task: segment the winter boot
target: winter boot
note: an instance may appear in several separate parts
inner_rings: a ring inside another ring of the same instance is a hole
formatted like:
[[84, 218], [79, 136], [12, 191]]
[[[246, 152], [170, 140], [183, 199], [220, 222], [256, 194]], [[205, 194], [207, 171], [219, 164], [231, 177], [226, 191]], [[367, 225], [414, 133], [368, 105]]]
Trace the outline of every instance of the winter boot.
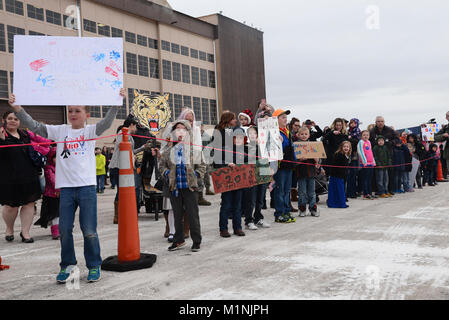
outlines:
[[164, 212], [165, 224], [166, 222], [165, 229], [164, 238], [168, 238], [170, 234], [169, 232], [170, 230], [169, 231], [168, 217], [168, 213]]
[[118, 224], [118, 218], [119, 210], [119, 206], [118, 201], [114, 201], [114, 215], [113, 224]]
[[52, 225], [51, 228], [52, 239], [55, 240], [59, 240], [60, 238], [59, 229], [59, 225]]
[[213, 196], [216, 194], [209, 189], [211, 188], [207, 188], [206, 191], [206, 195]]
[[203, 194], [203, 192], [198, 192], [198, 205], [201, 206], [211, 206], [211, 203], [204, 199]]

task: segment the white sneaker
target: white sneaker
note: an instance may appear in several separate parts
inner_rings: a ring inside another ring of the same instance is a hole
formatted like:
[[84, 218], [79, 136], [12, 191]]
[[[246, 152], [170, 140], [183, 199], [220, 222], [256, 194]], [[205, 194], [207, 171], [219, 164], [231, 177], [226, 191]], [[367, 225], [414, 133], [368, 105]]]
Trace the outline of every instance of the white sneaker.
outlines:
[[271, 226], [271, 225], [267, 223], [262, 219], [258, 221], [257, 226], [264, 228], [270, 228]]
[[253, 230], [258, 230], [258, 229], [254, 223], [252, 222], [250, 223], [246, 226], [246, 229]]

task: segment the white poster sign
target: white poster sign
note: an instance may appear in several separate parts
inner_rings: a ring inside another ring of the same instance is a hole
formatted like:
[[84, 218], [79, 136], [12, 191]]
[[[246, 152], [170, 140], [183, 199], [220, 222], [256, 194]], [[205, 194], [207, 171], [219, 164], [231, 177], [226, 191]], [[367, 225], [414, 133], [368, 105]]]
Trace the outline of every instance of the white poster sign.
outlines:
[[123, 98], [119, 95], [120, 89], [124, 86], [123, 73], [123, 38], [104, 38], [94, 37], [90, 38], [68, 37], [24, 36], [15, 35], [14, 40], [14, 92], [18, 106], [19, 105], [123, 105]]
[[424, 141], [428, 141], [432, 142], [435, 141], [434, 138], [435, 134], [439, 132], [441, 130], [442, 126], [438, 124], [426, 124], [426, 127], [421, 128], [422, 140]]
[[277, 118], [270, 118], [266, 119], [259, 119], [258, 124], [259, 142], [261, 153], [261, 158], [268, 158], [270, 161], [281, 160], [283, 159], [283, 152], [282, 143], [280, 139], [280, 134], [278, 122]]

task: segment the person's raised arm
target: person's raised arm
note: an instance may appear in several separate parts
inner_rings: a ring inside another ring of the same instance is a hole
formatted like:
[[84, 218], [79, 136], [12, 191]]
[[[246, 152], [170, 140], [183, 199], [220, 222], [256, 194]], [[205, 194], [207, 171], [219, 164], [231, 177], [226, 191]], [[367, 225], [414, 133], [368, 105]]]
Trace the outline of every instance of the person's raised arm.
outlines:
[[[120, 106], [112, 106], [111, 108], [103, 119], [97, 123], [96, 128], [96, 132], [94, 133], [98, 136], [100, 136], [108, 129], [109, 129], [117, 115], [119, 107]], [[123, 89], [122, 87], [120, 91], [120, 95], [124, 100], [126, 96], [124, 87]]]
[[20, 105], [16, 105], [15, 102], [16, 102], [16, 98], [14, 94], [11, 94], [10, 98], [9, 99], [9, 104], [13, 110], [18, 119], [21, 121], [22, 126], [26, 127], [31, 131], [41, 136], [41, 137], [48, 138], [48, 134], [46, 125], [42, 123], [35, 121]]

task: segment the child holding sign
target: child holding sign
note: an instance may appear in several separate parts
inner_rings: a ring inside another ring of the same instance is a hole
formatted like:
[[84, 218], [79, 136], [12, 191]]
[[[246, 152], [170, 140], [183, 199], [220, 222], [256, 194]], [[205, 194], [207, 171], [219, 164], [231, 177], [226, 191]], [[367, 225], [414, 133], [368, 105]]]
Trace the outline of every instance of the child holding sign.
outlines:
[[[104, 133], [111, 125], [117, 114], [119, 106], [112, 107], [101, 121], [92, 125], [85, 125], [90, 115], [88, 106], [68, 106], [68, 117], [71, 125], [45, 125], [32, 119], [21, 106], [15, 105], [16, 98], [13, 93], [8, 102], [25, 127], [44, 137], [58, 142], [65, 141], [57, 145], [56, 171], [55, 188], [60, 190], [60, 217], [59, 226], [61, 246], [61, 269], [56, 280], [60, 283], [65, 283], [70, 276], [70, 272], [77, 263], [74, 249], [73, 228], [76, 210], [80, 206], [80, 223], [84, 238], [84, 254], [89, 271], [88, 282], [94, 282], [100, 280], [100, 269], [102, 262], [100, 254], [100, 245], [97, 233], [96, 161], [94, 151], [96, 141], [85, 141], [89, 139], [95, 139]], [[126, 91], [122, 88], [119, 93], [124, 99]]]
[[[302, 163], [296, 169], [296, 176], [298, 180], [298, 184], [299, 198], [298, 205], [300, 213], [299, 216], [304, 218], [306, 215], [306, 205], [308, 204], [311, 215], [315, 217], [319, 217], [319, 215], [316, 203], [315, 184], [316, 169], [318, 166], [318, 161], [315, 159], [309, 159], [299, 158], [298, 161]], [[299, 129], [298, 134], [299, 140], [304, 142], [309, 141], [310, 136], [310, 132], [308, 128], [304, 126]]]

